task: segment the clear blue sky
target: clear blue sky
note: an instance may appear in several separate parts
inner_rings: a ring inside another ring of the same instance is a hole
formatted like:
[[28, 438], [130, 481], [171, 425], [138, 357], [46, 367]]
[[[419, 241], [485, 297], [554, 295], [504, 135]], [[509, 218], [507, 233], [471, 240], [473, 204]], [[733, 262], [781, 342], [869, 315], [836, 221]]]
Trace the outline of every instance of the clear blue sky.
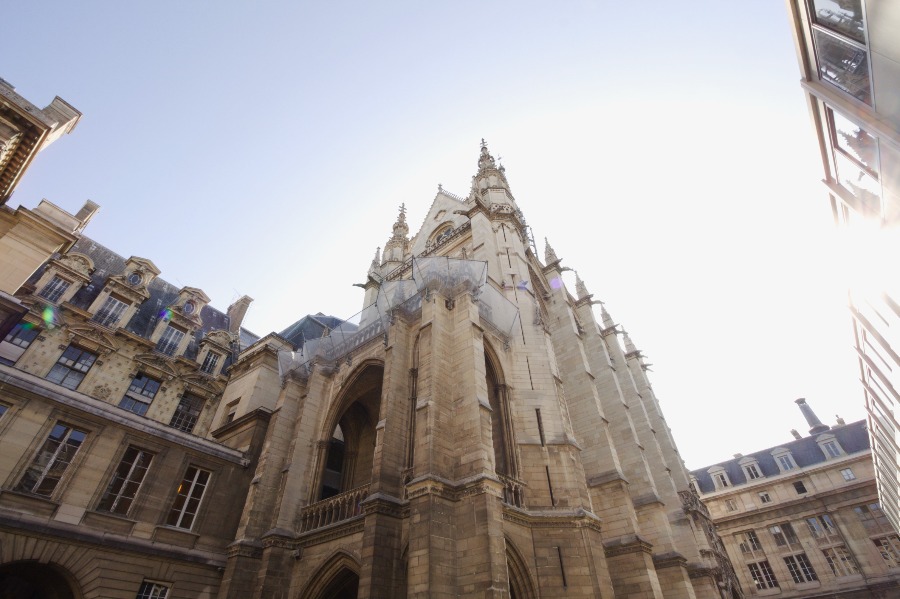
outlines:
[[399, 204], [406, 202], [413, 231], [421, 223], [438, 185], [466, 196], [482, 136], [503, 163], [516, 197], [542, 248], [545, 236], [650, 358], [657, 393], [689, 467], [694, 468], [790, 440], [790, 428], [808, 429], [792, 400], [803, 395], [824, 421], [861, 419], [865, 415], [850, 344], [843, 286], [834, 278], [840, 256], [824, 191], [816, 183], [815, 150], [783, 1], [770, 0], [750, 5], [708, 0], [685, 3], [659, 2], [157, 2], [140, 6], [110, 2], [17, 2], [3, 9], [5, 51], [0, 56], [0, 76], [41, 107], [58, 94], [85, 114], [76, 131], [42, 153], [9, 204], [33, 207], [43, 197], [74, 213], [88, 197], [103, 207], [85, 233], [121, 254], [149, 257], [171, 283], [202, 288], [220, 310], [243, 293], [255, 298], [244, 325], [259, 334], [282, 329], [305, 313], [353, 314], [362, 308], [362, 292], [350, 284], [363, 281], [376, 246], [385, 245]]

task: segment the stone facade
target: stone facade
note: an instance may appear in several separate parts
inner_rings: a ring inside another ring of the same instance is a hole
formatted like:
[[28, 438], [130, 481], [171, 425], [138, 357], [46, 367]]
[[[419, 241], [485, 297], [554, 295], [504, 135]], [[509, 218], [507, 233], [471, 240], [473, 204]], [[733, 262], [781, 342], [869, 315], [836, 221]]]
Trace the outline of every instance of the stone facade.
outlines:
[[791, 598], [892, 598], [900, 596], [900, 538], [879, 506], [871, 451], [865, 421], [829, 426], [821, 424], [804, 400], [797, 400], [811, 420], [810, 436], [802, 437], [795, 431], [790, 442], [693, 471], [692, 478], [711, 514], [747, 594]]
[[743, 596], [705, 506], [697, 499], [648, 379], [642, 354], [610, 316], [577, 277], [573, 295], [562, 281], [565, 268], [548, 243], [542, 262], [504, 173], [483, 144], [471, 190], [465, 199], [439, 189], [419, 231], [411, 238], [404, 208], [368, 270], [363, 312], [349, 320], [315, 314], [260, 339], [239, 326], [249, 297], [220, 314], [200, 289], [169, 286], [149, 259], [120, 257], [85, 237], [33, 276], [17, 295], [30, 312], [0, 347], [3, 414], [0, 418], [0, 579], [66, 597], [248, 597], [271, 598], [394, 597], [543, 597], [714, 598]]

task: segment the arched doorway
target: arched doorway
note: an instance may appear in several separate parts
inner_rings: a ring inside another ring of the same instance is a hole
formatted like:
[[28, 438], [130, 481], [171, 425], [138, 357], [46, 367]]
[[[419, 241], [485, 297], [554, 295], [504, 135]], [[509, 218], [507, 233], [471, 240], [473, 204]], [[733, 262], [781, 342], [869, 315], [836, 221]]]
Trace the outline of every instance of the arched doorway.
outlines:
[[0, 566], [0, 599], [80, 599], [81, 593], [74, 588], [76, 586], [70, 575], [57, 566], [30, 561], [20, 561]]
[[316, 599], [356, 599], [358, 592], [359, 579], [357, 575], [350, 570], [345, 568], [339, 571], [329, 582]]
[[381, 365], [370, 364], [363, 367], [348, 386], [330, 422], [330, 433], [326, 444], [317, 500], [325, 499], [371, 483], [376, 437], [376, 426], [379, 419], [383, 372]]

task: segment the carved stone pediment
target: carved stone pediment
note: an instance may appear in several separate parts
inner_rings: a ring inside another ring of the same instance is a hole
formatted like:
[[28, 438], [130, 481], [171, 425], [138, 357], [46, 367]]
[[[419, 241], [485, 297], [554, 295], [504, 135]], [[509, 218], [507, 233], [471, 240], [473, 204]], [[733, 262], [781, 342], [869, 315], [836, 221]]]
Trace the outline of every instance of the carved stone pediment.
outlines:
[[51, 263], [61, 269], [73, 274], [79, 275], [87, 282], [94, 270], [94, 264], [91, 258], [83, 254], [72, 252], [62, 256], [57, 260]]
[[175, 369], [171, 360], [162, 356], [155, 354], [140, 354], [135, 357], [135, 361], [139, 363], [143, 366], [154, 371], [157, 375], [165, 378], [170, 381], [179, 375]]
[[201, 390], [203, 395], [214, 396], [224, 393], [225, 385], [211, 378], [207, 375], [199, 373], [193, 373], [182, 376], [181, 379], [186, 385], [190, 385], [192, 391], [196, 393]]
[[124, 275], [113, 275], [108, 277], [105, 285], [112, 292], [129, 300], [134, 303], [138, 304], [149, 298], [149, 292], [145, 284], [136, 285], [132, 285]]
[[90, 345], [102, 350], [106, 354], [114, 352], [118, 350], [118, 345], [112, 336], [92, 326], [71, 326], [65, 331], [70, 342], [74, 341], [80, 345]]
[[233, 339], [231, 333], [227, 331], [218, 329], [208, 332], [200, 343], [208, 343], [215, 346], [220, 350], [229, 351], [231, 343]]

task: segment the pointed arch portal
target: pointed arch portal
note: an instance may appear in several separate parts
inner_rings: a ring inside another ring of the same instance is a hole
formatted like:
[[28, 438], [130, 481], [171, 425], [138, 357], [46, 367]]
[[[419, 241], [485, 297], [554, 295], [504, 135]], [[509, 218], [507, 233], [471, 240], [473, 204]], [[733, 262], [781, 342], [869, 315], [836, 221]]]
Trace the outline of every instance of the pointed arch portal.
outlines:
[[322, 500], [362, 486], [371, 482], [376, 436], [376, 428], [380, 415], [383, 368], [380, 364], [366, 364], [354, 375], [338, 403], [327, 428], [328, 434], [317, 499]]

